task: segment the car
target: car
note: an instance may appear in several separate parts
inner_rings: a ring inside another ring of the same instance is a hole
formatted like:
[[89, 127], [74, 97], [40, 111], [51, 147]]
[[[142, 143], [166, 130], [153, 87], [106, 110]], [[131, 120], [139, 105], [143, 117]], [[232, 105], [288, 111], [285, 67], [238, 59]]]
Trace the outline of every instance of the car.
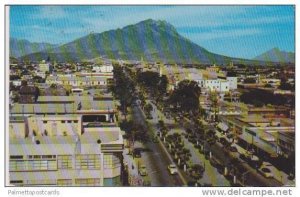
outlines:
[[226, 146], [230, 143], [223, 137], [222, 137], [220, 138], [219, 139], [220, 143], [225, 146]]
[[270, 169], [265, 167], [261, 167], [263, 168], [259, 168], [258, 171], [258, 172], [266, 178], [273, 178], [274, 176]]
[[147, 172], [146, 166], [145, 165], [141, 165], [139, 168], [138, 173], [142, 176], [147, 176], [148, 173]]
[[188, 181], [187, 184], [187, 186], [192, 187], [198, 187], [202, 185], [196, 181]]
[[238, 152], [237, 148], [234, 146], [230, 146], [229, 150], [232, 152]]
[[178, 172], [178, 170], [175, 164], [170, 164], [169, 166], [168, 164], [168, 169], [170, 174], [173, 175], [177, 174]]
[[141, 151], [138, 149], [134, 149], [133, 152], [133, 157], [137, 158], [141, 158]]

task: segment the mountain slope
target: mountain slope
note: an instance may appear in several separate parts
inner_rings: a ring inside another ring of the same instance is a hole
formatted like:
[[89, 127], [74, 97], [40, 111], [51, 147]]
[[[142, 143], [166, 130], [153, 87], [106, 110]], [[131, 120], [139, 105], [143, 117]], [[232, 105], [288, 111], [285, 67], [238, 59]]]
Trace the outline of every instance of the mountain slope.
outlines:
[[45, 59], [49, 56], [51, 60], [64, 61], [78, 61], [100, 57], [112, 59], [139, 60], [142, 58], [148, 61], [160, 61], [172, 63], [213, 63], [224, 64], [233, 61], [240, 61], [239, 59], [227, 57], [212, 53], [194, 43], [180, 35], [178, 33], [174, 27], [165, 21], [157, 21], [150, 19], [143, 21], [136, 24], [127, 26], [121, 29], [112, 30], [101, 33], [90, 34], [58, 47], [50, 51], [44, 51], [23, 56], [21, 59], [27, 59], [39, 61]]
[[282, 51], [278, 48], [274, 48], [254, 58], [254, 60], [264, 61], [271, 62], [290, 63], [288, 62], [293, 63], [295, 62], [295, 53]]
[[35, 43], [29, 42], [29, 41], [24, 39], [20, 40], [15, 38], [10, 38], [10, 56], [13, 57], [17, 57], [17, 58], [28, 54], [35, 53], [46, 50], [51, 49], [57, 47], [57, 45], [55, 45], [47, 43]]

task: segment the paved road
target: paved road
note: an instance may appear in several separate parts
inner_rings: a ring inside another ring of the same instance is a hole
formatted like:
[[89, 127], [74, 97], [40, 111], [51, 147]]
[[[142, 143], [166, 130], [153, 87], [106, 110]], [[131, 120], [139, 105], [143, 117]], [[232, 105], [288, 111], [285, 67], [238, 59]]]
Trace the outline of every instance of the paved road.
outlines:
[[[238, 156], [231, 153], [226, 153], [225, 154], [223, 146], [219, 143], [215, 144], [209, 148], [211, 151], [213, 156], [217, 158], [219, 160], [225, 165], [229, 163], [231, 157], [232, 158], [237, 158], [241, 161], [241, 165], [247, 170], [245, 171], [249, 171], [248, 175], [245, 178], [246, 182], [245, 180], [246, 185], [253, 186], [258, 186], [256, 187], [263, 186], [273, 187], [276, 186], [282, 186], [282, 183], [275, 179], [268, 179], [259, 174], [256, 170], [246, 163], [238, 158]], [[188, 127], [192, 128], [193, 126], [189, 121], [185, 120], [183, 124], [184, 124], [184, 127]], [[211, 128], [216, 129], [214, 128], [210, 126]]]
[[[142, 152], [142, 159], [146, 166], [151, 182], [151, 186], [183, 186], [184, 184], [182, 180], [179, 176], [180, 175], [170, 175], [168, 171], [167, 167], [171, 162], [167, 154], [160, 143], [156, 143], [148, 142], [144, 145], [145, 151]], [[142, 125], [148, 132], [154, 132], [154, 131], [153, 127], [156, 126], [152, 123], [146, 123], [144, 115], [140, 108], [137, 106], [133, 106], [132, 110], [133, 114], [133, 120], [138, 123]]]

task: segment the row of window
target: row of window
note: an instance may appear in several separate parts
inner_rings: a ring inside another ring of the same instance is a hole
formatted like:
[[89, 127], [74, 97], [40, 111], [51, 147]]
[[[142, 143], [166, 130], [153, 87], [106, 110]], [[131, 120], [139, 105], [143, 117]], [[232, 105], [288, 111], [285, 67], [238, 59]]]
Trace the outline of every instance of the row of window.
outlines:
[[[72, 159], [72, 155], [29, 155], [26, 157], [30, 160], [22, 160], [24, 156], [18, 155], [11, 155], [10, 160], [9, 166], [10, 171], [32, 171], [45, 170], [68, 169], [73, 169]], [[75, 169], [101, 169], [101, 159], [100, 154], [87, 154], [83, 155], [75, 155]], [[104, 155], [104, 168], [108, 169], [111, 168], [116, 168], [121, 166], [120, 159], [115, 155]]]
[[[42, 180], [29, 180], [25, 181], [21, 180], [12, 180], [11, 179], [10, 184], [18, 186], [27, 185], [50, 185], [67, 186], [71, 186], [72, 184], [72, 179], [57, 179], [59, 180], [51, 179], [44, 179]], [[75, 179], [75, 184], [81, 186], [100, 186], [100, 179], [98, 178], [88, 178], [86, 179]]]
[[56, 160], [10, 160], [9, 165], [9, 170], [12, 171], [32, 171], [49, 170], [56, 170], [57, 168], [57, 164]]
[[94, 178], [89, 178], [87, 179], [75, 179], [75, 183], [76, 185], [85, 186], [99, 186], [100, 184], [100, 179]]
[[[78, 120], [72, 120], [74, 121], [70, 120], [61, 120], [61, 123], [67, 123], [65, 122], [70, 123], [74, 122], [72, 123], [78, 123]], [[44, 124], [47, 124], [49, 122], [47, 121], [43, 121]]]
[[115, 155], [104, 155], [104, 168], [106, 169], [117, 168], [121, 166], [120, 159]]
[[[104, 81], [101, 82], [97, 81], [99, 82], [95, 81], [97, 82], [85, 83], [85, 85], [101, 85], [101, 84], [105, 85], [107, 83]], [[69, 81], [64, 81], [61, 83], [69, 85], [74, 85], [79, 84], [80, 85], [84, 85], [84, 83], [82, 82], [78, 83], [74, 82], [73, 83]]]
[[100, 169], [100, 155], [93, 154], [91, 155], [76, 155], [75, 160], [75, 169]]

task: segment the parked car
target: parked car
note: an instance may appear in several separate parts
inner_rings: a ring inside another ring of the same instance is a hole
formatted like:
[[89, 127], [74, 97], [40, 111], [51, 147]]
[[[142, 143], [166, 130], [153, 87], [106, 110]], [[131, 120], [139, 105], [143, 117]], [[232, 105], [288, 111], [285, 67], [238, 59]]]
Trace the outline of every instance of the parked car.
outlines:
[[263, 168], [259, 168], [258, 171], [258, 172], [266, 178], [273, 178], [274, 176], [270, 169], [265, 167], [261, 167]]
[[168, 164], [168, 169], [170, 174], [173, 175], [177, 174], [178, 172], [178, 170], [175, 164], [170, 164], [169, 166]]
[[142, 165], [140, 166], [138, 171], [141, 176], [147, 176], [148, 173], [147, 172], [146, 166], [144, 165]]
[[224, 146], [228, 146], [230, 144], [224, 137], [220, 137], [222, 138], [219, 138], [220, 143]]
[[133, 152], [133, 157], [137, 158], [141, 158], [141, 151], [138, 149], [134, 149]]

